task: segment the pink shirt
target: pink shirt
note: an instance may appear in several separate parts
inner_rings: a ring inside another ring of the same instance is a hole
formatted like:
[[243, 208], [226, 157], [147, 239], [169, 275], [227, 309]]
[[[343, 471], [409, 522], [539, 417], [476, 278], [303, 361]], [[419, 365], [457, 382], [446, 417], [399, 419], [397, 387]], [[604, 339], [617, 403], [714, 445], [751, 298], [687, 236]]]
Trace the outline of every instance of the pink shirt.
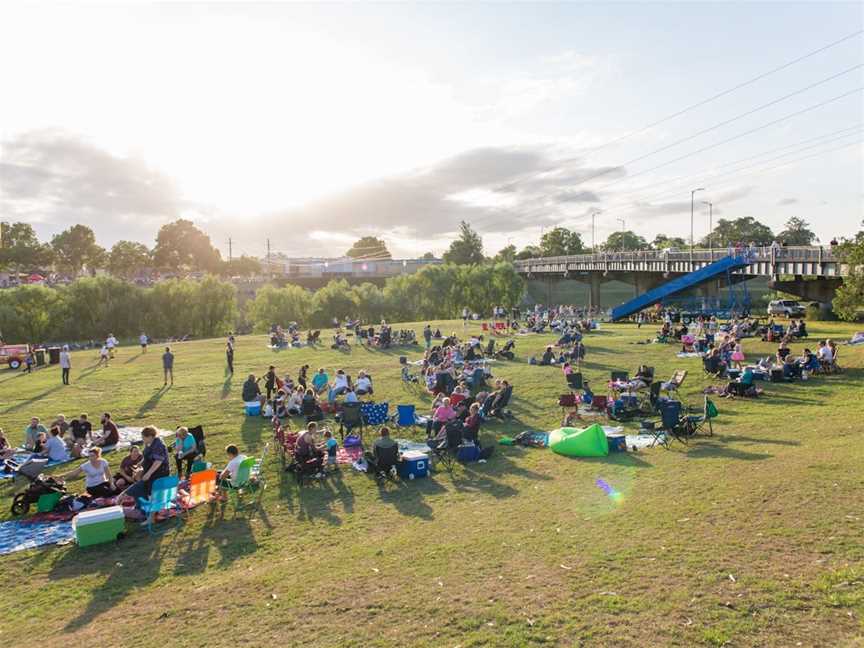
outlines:
[[456, 417], [456, 413], [452, 407], [442, 405], [437, 408], [434, 414], [433, 419], [440, 422], [446, 422]]
[[562, 368], [564, 375], [569, 375], [573, 373], [573, 370], [571, 366], [565, 366]]

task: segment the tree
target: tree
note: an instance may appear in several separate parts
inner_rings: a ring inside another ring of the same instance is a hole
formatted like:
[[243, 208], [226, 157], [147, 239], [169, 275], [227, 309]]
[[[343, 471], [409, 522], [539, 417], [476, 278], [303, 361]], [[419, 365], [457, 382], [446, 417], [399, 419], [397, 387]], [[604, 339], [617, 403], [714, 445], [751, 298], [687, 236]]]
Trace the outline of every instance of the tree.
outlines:
[[391, 259], [392, 257], [389, 251], [387, 250], [385, 241], [372, 236], [364, 236], [354, 243], [352, 247], [346, 252], [346, 256], [357, 259], [371, 260], [380, 259]]
[[17, 272], [24, 269], [33, 270], [40, 270], [49, 266], [52, 261], [52, 255], [51, 248], [39, 241], [32, 226], [26, 223], [0, 223], [0, 268], [9, 268]]
[[516, 258], [517, 254], [517, 250], [514, 245], [510, 244], [503, 248], [498, 253], [493, 259], [494, 262], [505, 262], [512, 263]]
[[59, 322], [59, 318], [55, 318], [59, 300], [59, 293], [54, 289], [42, 286], [28, 285], [12, 289], [0, 291], [0, 328], [3, 332], [7, 342], [32, 343], [44, 342], [52, 331], [52, 327]]
[[542, 255], [541, 249], [537, 246], [533, 245], [528, 245], [515, 255], [515, 260], [524, 260], [528, 259], [541, 257]]
[[151, 253], [142, 243], [122, 240], [115, 243], [108, 255], [107, 267], [111, 274], [128, 280], [140, 276], [152, 263]]
[[184, 219], [179, 219], [161, 227], [158, 233], [155, 247], [153, 251], [154, 262], [159, 268], [175, 272], [188, 271], [217, 271], [221, 258], [220, 252], [212, 246], [209, 236], [194, 225], [191, 221]]
[[467, 222], [462, 221], [460, 225], [460, 235], [456, 240], [452, 241], [449, 248], [443, 255], [443, 260], [447, 263], [452, 263], [461, 265], [476, 264], [481, 264], [484, 260], [482, 238], [471, 227]]
[[631, 231], [617, 231], [610, 234], [602, 247], [606, 252], [643, 250], [649, 247], [645, 239]]
[[51, 246], [54, 253], [58, 271], [68, 270], [73, 277], [79, 275], [85, 266], [92, 271], [104, 265], [106, 260], [106, 254], [104, 249], [96, 243], [94, 232], [91, 228], [81, 224], [77, 224], [52, 237]]
[[785, 229], [776, 236], [779, 243], [791, 246], [807, 246], [812, 245], [816, 238], [816, 234], [809, 229], [809, 224], [802, 219], [795, 217], [791, 217], [784, 225]]
[[196, 284], [196, 291], [194, 303], [192, 309], [194, 314], [192, 332], [198, 337], [211, 337], [234, 328], [234, 324], [237, 314], [236, 287], [230, 283], [225, 282], [212, 275], [208, 275], [201, 282]]
[[834, 251], [849, 268], [849, 274], [843, 278], [843, 284], [837, 291], [832, 306], [835, 313], [841, 318], [848, 321], [856, 320], [864, 309], [864, 230], [858, 232], [853, 239], [845, 239]]
[[[752, 242], [759, 244], [768, 244], [774, 239], [774, 235], [770, 228], [748, 216], [732, 220], [720, 219], [713, 230], [710, 243], [715, 247], [727, 247], [739, 243], [748, 244]], [[708, 247], [709, 243], [708, 236], [699, 243], [702, 247]]]
[[289, 322], [296, 321], [302, 326], [308, 325], [313, 306], [313, 295], [302, 287], [290, 284], [280, 288], [267, 284], [257, 291], [256, 296], [247, 306], [249, 316], [256, 331], [264, 333], [269, 331], [273, 324], [287, 325]]
[[365, 282], [352, 288], [352, 297], [356, 305], [356, 309], [357, 316], [366, 322], [377, 322], [387, 316], [387, 302], [382, 290], [372, 283]]
[[353, 299], [353, 294], [350, 286], [345, 279], [330, 281], [315, 293], [314, 300], [315, 311], [313, 321], [318, 325], [323, 326], [328, 325], [335, 316], [341, 321], [355, 314], [357, 309], [356, 304]]
[[262, 264], [257, 258], [242, 255], [241, 257], [224, 262], [221, 267], [220, 273], [224, 276], [232, 277], [235, 276], [247, 277], [261, 274], [262, 270]]
[[562, 227], [557, 227], [544, 233], [540, 241], [541, 256], [556, 256], [573, 255], [582, 253], [586, 250], [579, 234]]
[[421, 259], [426, 260], [435, 260], [435, 256], [433, 252], [430, 251], [425, 253], [421, 256]]
[[668, 237], [664, 234], [657, 234], [651, 245], [655, 250], [661, 250], [671, 248], [683, 248], [687, 247], [687, 243], [684, 238], [678, 237]]

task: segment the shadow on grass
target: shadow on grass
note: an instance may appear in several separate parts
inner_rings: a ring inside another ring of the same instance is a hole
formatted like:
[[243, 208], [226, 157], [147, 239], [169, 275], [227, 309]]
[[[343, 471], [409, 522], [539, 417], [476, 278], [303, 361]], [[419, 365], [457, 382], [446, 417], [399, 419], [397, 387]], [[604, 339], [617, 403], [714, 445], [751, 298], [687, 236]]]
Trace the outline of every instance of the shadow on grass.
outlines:
[[144, 352], [140, 352], [137, 354], [129, 357], [123, 364], [129, 364], [136, 361], [137, 360], [142, 356], [144, 355]]
[[[195, 537], [187, 538], [180, 537], [177, 542], [177, 558], [173, 575], [180, 576], [203, 573], [208, 568], [226, 568], [239, 558], [254, 553], [258, 547], [248, 516], [242, 515], [243, 509], [232, 518], [225, 518], [225, 507], [215, 503], [201, 506], [197, 511], [203, 513], [200, 509], [207, 505], [209, 510], [203, 528], [191, 532]], [[218, 564], [210, 566], [210, 556], [214, 551], [219, 553]]]
[[[233, 374], [229, 373], [226, 377], [221, 388], [220, 399], [225, 400], [230, 394], [232, 386]], [[227, 373], [227, 367], [226, 370]]]
[[151, 397], [141, 405], [137, 413], [137, 416], [141, 416], [146, 413], [153, 410], [158, 404], [162, 397], [167, 393], [168, 389], [164, 386], [157, 389]]
[[424, 478], [407, 481], [400, 480], [392, 481], [382, 481], [378, 483], [379, 496], [382, 502], [392, 506], [402, 515], [429, 520], [434, 519], [433, 508], [425, 501], [425, 497], [439, 495], [445, 493], [446, 489], [431, 478]]
[[718, 458], [739, 460], [746, 461], [759, 461], [773, 458], [772, 454], [761, 452], [750, 452], [725, 445], [727, 442], [716, 437], [709, 439], [701, 439], [695, 440], [683, 448], [688, 459], [714, 459]]
[[11, 413], [23, 409], [40, 400], [48, 396], [58, 390], [63, 388], [65, 385], [59, 384], [40, 393], [26, 400], [11, 406], [2, 411], [3, 414]]

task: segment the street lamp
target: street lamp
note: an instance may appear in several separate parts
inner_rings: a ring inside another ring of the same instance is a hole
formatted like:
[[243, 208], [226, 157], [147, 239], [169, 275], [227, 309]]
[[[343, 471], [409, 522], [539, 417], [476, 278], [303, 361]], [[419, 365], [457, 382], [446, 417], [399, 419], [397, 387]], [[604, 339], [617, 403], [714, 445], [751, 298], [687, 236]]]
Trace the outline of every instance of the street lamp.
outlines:
[[622, 234], [621, 243], [621, 251], [624, 252], [624, 239], [625, 223], [625, 219], [621, 218], [618, 218], [617, 221], [621, 223], [621, 230]]
[[694, 240], [694, 197], [696, 192], [706, 190], [703, 188], [698, 188], [691, 191], [691, 216], [690, 223], [691, 227], [690, 238], [690, 258], [691, 272], [693, 269], [693, 262]]
[[592, 254], [596, 254], [596, 221], [595, 223], [596, 215], [603, 212], [600, 210], [596, 210], [591, 213], [592, 223]]
[[703, 204], [709, 206], [709, 224], [708, 241], [709, 245], [710, 257], [711, 261], [713, 261], [713, 203], [709, 201], [703, 201]]

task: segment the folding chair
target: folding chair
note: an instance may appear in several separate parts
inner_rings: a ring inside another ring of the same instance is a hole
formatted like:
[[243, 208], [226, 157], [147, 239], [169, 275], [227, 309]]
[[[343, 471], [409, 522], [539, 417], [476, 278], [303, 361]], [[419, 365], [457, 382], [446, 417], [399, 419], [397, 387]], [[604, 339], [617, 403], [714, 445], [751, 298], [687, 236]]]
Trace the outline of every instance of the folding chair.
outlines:
[[433, 457], [436, 461], [440, 461], [448, 473], [452, 473], [454, 463], [458, 449], [462, 443], [462, 431], [459, 426], [450, 424], [446, 428], [446, 438], [439, 443], [436, 447], [432, 448]]
[[573, 409], [578, 407], [578, 402], [574, 393], [567, 393], [559, 395], [558, 404], [562, 409], [562, 416], [566, 415], [566, 409]]
[[211, 501], [216, 491], [218, 473], [214, 470], [201, 470], [191, 474], [189, 480], [189, 490], [190, 494], [189, 505], [192, 506]]
[[692, 415], [687, 417], [689, 422], [693, 427], [693, 434], [703, 431], [707, 425], [708, 436], [713, 436], [713, 430], [712, 419], [718, 416], [719, 412], [714, 402], [705, 395], [703, 405], [703, 409], [701, 415]]
[[179, 526], [183, 509], [177, 501], [179, 480], [178, 476], [167, 476], [155, 480], [152, 485], [150, 498], [138, 498], [138, 506], [147, 515], [147, 529], [150, 534], [155, 535], [154, 525], [156, 514], [163, 511], [168, 512], [176, 510], [177, 525]]
[[482, 331], [487, 332], [489, 332], [489, 326], [487, 322], [483, 322], [482, 321], [481, 326]]
[[344, 441], [345, 429], [350, 434], [354, 428], [359, 428], [361, 439], [364, 426], [364, 418], [362, 414], [362, 403], [345, 403], [341, 413], [335, 416], [340, 425], [339, 430], [340, 436]]
[[682, 409], [682, 403], [679, 401], [670, 400], [665, 402], [661, 408], [661, 418], [663, 431], [674, 439], [686, 445], [689, 439], [695, 432], [695, 425], [690, 421], [689, 417], [681, 415]]
[[670, 396], [677, 393], [686, 378], [688, 373], [687, 370], [676, 370], [668, 382], [662, 384], [662, 390], [670, 394]]
[[581, 372], [575, 372], [567, 375], [566, 378], [567, 383], [570, 389], [575, 391], [583, 389], [583, 376]]
[[458, 404], [465, 400], [466, 397], [462, 394], [450, 394], [450, 401], [451, 407], [455, 408]]
[[234, 497], [235, 509], [242, 508], [242, 497], [246, 490], [254, 490], [255, 484], [252, 480], [252, 471], [257, 462], [254, 457], [248, 457], [242, 461], [238, 467], [236, 477], [228, 480], [223, 484], [223, 488], [228, 492], [229, 497]]
[[611, 373], [611, 381], [615, 382], [618, 381], [624, 382], [628, 381], [629, 377], [629, 373], [626, 371], [617, 371], [613, 370]]
[[206, 456], [206, 444], [204, 431], [202, 425], [198, 425], [193, 427], [188, 428], [188, 432], [192, 435], [195, 440], [198, 454], [198, 457], [203, 458]]
[[270, 444], [266, 443], [262, 451], [260, 456], [252, 467], [250, 478], [255, 484], [259, 492], [259, 499], [266, 486], [266, 480], [263, 469], [269, 450]]
[[412, 404], [408, 405], [397, 405], [396, 409], [397, 411], [394, 417], [394, 424], [400, 427], [413, 427], [417, 425], [416, 414], [416, 406]]

